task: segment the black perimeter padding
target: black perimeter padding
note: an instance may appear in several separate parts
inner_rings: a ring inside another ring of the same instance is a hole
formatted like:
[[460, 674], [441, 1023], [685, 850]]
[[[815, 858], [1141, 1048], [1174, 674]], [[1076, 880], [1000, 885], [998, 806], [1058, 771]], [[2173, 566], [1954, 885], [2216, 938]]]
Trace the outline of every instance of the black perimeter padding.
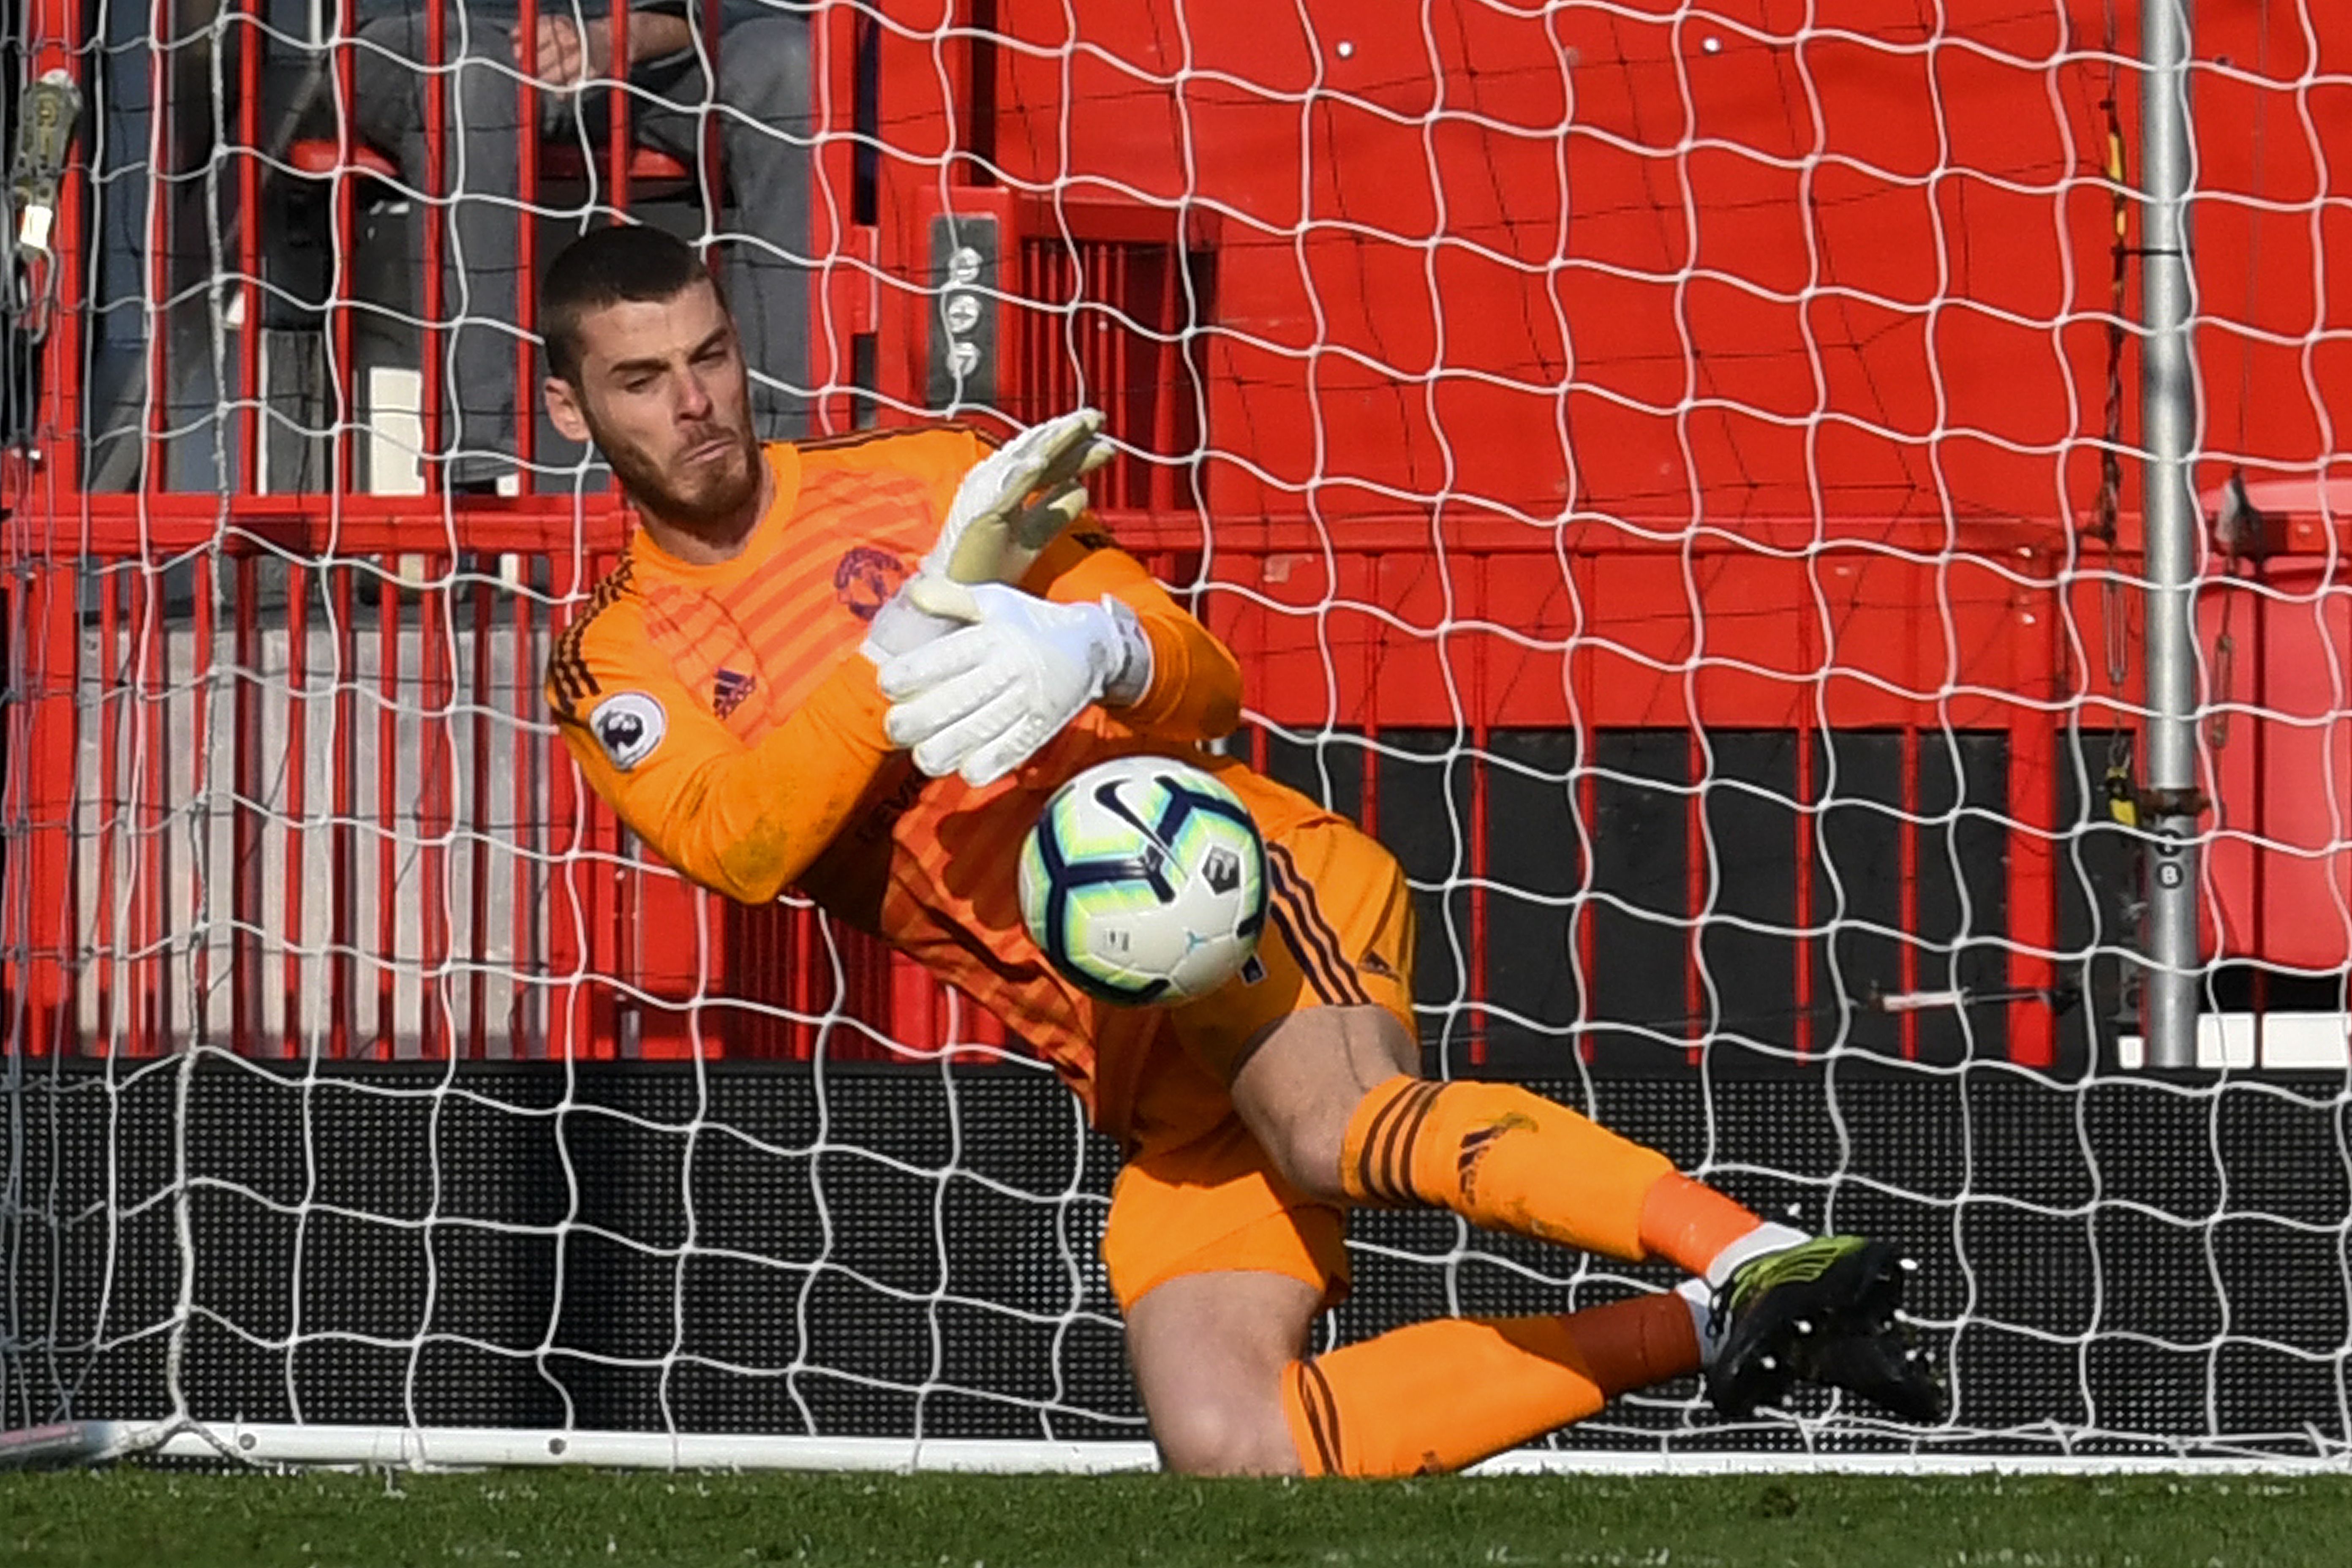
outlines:
[[[0, 1097], [0, 1426], [172, 1411], [171, 1349], [187, 1410], [205, 1418], [744, 1433], [1130, 1440], [1143, 1433], [1097, 1248], [1117, 1152], [1081, 1127], [1070, 1097], [1041, 1071], [666, 1065], [335, 1065], [307, 1073], [206, 1053], [195, 1063], [20, 1064], [17, 1086]], [[1956, 1423], [1928, 1446], [1968, 1452], [2330, 1452], [2346, 1444], [2350, 1154], [2341, 1078], [2112, 1079], [2070, 1083], [1999, 1065], [1934, 1068], [1858, 1067], [1601, 1074], [1529, 1087], [1583, 1108], [1766, 1212], [1898, 1240], [1922, 1261], [1912, 1300], [1950, 1363]], [[1559, 1312], [1669, 1282], [1669, 1275], [1471, 1230], [1448, 1215], [1383, 1213], [1358, 1219], [1355, 1295], [1319, 1331], [1341, 1343], [1431, 1315]], [[1683, 1383], [1628, 1401], [1554, 1441], [1580, 1447], [1779, 1450], [1809, 1440], [1783, 1417], [1718, 1424]], [[1907, 1447], [1915, 1436], [1864, 1418], [1814, 1429], [1813, 1447]]]

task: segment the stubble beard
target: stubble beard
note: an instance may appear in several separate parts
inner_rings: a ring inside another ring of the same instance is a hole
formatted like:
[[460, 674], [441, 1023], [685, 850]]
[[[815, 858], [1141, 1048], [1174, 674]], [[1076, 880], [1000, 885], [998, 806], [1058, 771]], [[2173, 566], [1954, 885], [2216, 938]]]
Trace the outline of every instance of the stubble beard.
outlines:
[[731, 468], [708, 463], [680, 486], [657, 460], [635, 445], [608, 437], [591, 422], [591, 436], [637, 508], [675, 527], [698, 535], [740, 519], [759, 491], [759, 445], [747, 426], [735, 434], [739, 463]]

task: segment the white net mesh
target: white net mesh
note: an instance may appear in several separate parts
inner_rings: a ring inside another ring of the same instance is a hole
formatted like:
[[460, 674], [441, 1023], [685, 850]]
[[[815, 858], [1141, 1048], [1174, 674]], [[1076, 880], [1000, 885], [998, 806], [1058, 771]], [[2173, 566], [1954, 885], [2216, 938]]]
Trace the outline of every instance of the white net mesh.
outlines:
[[[2352, 305], [2324, 260], [2341, 204], [2352, 24], [2313, 0], [2201, 16], [2195, 77], [2201, 489], [2244, 488], [2200, 594], [2209, 952], [2200, 1049], [2225, 1076], [2137, 1072], [2137, 357], [2127, 276], [2137, 18], [2084, 5], [1475, 5], [1402, 16], [1202, 3], [1087, 8], [1003, 0], [968, 8], [719, 6], [679, 60], [638, 70], [626, 100], [528, 90], [487, 11], [433, 30], [264, 9], [167, 41], [144, 9], [102, 6], [82, 58], [98, 103], [69, 205], [35, 465], [12, 458], [5, 864], [8, 1050], [0, 1424], [83, 1418], [1097, 1440], [1141, 1435], [1097, 1251], [1113, 1156], [992, 1021], [803, 908], [725, 908], [645, 860], [581, 787], [541, 714], [539, 664], [621, 539], [602, 477], [533, 420], [515, 287], [590, 215], [618, 206], [719, 241], [775, 430], [1097, 404], [1124, 447], [1099, 496], [1110, 522], [1244, 657], [1248, 756], [1370, 825], [1403, 860], [1422, 903], [1418, 987], [1430, 1070], [1528, 1078], [1769, 1212], [1898, 1238], [1925, 1262], [1916, 1305], [1952, 1364], [1953, 1424], [1919, 1436], [1833, 1404], [1727, 1426], [1669, 1386], [1553, 1441], [1595, 1447], [2340, 1453], [2347, 1442], [2346, 846], [2345, 619], [2329, 421]], [[1348, 1339], [1433, 1313], [1563, 1310], [1664, 1277], [1477, 1234], [1446, 1215], [1382, 1215], [1358, 1226], [1356, 1296], [1319, 1331]]]

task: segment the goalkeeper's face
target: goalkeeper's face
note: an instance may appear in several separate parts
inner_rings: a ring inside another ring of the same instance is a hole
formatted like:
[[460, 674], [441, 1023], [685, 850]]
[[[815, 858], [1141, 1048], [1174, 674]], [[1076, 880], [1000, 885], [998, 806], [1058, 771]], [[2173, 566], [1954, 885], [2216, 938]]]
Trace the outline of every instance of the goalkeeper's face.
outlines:
[[551, 378], [547, 389], [551, 416], [568, 437], [594, 442], [643, 514], [698, 534], [742, 520], [760, 494], [759, 445], [751, 428], [747, 374], [733, 322], [714, 289], [698, 283], [664, 301], [620, 301], [585, 313], [579, 322], [578, 384]]

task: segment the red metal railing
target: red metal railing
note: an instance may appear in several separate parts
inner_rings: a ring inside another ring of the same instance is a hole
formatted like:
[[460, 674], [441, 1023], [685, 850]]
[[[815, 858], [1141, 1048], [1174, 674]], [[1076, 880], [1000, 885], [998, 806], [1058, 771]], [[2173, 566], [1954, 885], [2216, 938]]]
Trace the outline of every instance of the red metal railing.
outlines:
[[[9, 941], [31, 1048], [152, 1055], [199, 1039], [268, 1057], [750, 1055], [887, 1054], [885, 1045], [997, 1044], [1003, 1036], [907, 965], [793, 908], [748, 912], [696, 892], [628, 848], [606, 809], [585, 796], [542, 714], [538, 673], [551, 632], [610, 558], [619, 514], [535, 519], [519, 509], [475, 521], [468, 552], [554, 564], [506, 582], [406, 548], [436, 503], [422, 499], [336, 522], [336, 551], [299, 499], [257, 500], [226, 540], [197, 508], [94, 500], [87, 554], [102, 585], [91, 616], [58, 593], [26, 595], [21, 623], [49, 658], [26, 685], [34, 770], [21, 833], [32, 916]], [[1389, 733], [1444, 731], [1483, 757], [1502, 731], [1572, 731], [1583, 758], [1605, 731], [1679, 732], [1704, 779], [1704, 730], [1787, 731], [1802, 758], [1829, 730], [1897, 731], [1907, 752], [1956, 732], [1999, 732], [2008, 756], [2006, 926], [2011, 985], [2047, 985], [2054, 943], [2059, 595], [2046, 544], [2012, 544], [2014, 576], [1893, 553], [1922, 542], [1895, 532], [1793, 561], [1728, 543], [1697, 553], [1598, 529], [1567, 542], [1513, 524], [1456, 526], [1435, 558], [1414, 529], [1359, 535], [1339, 550], [1303, 528], [1234, 529], [1206, 560], [1143, 517], [1116, 522], [1244, 658], [1261, 724], [1361, 737], [1361, 816], [1378, 832], [1385, 811], [1375, 751]], [[1493, 843], [1485, 767], [1468, 784], [1469, 943], [1483, 952]], [[1940, 576], [1952, 662], [1927, 670], [1906, 623], [1926, 576]], [[152, 560], [210, 541], [222, 579], [172, 603]], [[2047, 1009], [2020, 1003], [2006, 1027], [2012, 1057], [2047, 1062], [2053, 1047]], [[1801, 905], [1790, 983], [1807, 1001], [1822, 933]], [[1713, 866], [1695, 848], [1687, 912], [1695, 941]], [[1486, 971], [1475, 960], [1464, 974], [1475, 1061]], [[1696, 616], [1668, 624], [1650, 608], [1697, 586]], [[1906, 863], [1903, 930], [1921, 931], [1915, 868]], [[1604, 959], [1580, 910], [1577, 957], [1588, 974]], [[1797, 834], [1790, 873], [1809, 887], [1811, 837]], [[1790, 1038], [1800, 1051], [1829, 1043], [1801, 1017]], [[1583, 819], [1594, 820], [1591, 768], [1577, 779]]]

